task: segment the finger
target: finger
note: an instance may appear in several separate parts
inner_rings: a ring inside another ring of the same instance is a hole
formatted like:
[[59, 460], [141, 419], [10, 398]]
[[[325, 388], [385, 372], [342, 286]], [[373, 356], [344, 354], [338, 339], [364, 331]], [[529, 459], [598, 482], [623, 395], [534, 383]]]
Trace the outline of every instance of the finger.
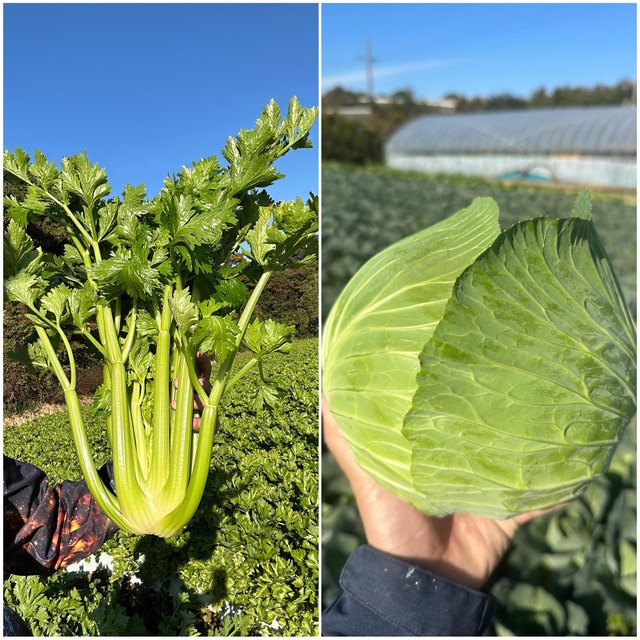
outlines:
[[[202, 401], [201, 401], [199, 397], [198, 396], [195, 400], [194, 398], [193, 406], [193, 410], [196, 411], [201, 411], [204, 409], [204, 405]], [[173, 399], [170, 404], [171, 408], [171, 409], [176, 410], [177, 404], [175, 399]]]
[[356, 462], [348, 442], [340, 432], [337, 422], [333, 417], [330, 410], [327, 402], [323, 395], [322, 400], [322, 429], [325, 442], [341, 468], [348, 478], [354, 488], [364, 483], [369, 483], [371, 478]]
[[[200, 398], [196, 395], [194, 399], [193, 406], [193, 410], [203, 410], [204, 405]], [[171, 408], [175, 410], [177, 405], [174, 398], [171, 402]], [[177, 390], [178, 386], [178, 379], [174, 378], [173, 385]], [[204, 383], [205, 389], [207, 383]], [[201, 379], [201, 385], [203, 382]]]
[[538, 517], [541, 517], [561, 509], [571, 503], [571, 501], [563, 502], [546, 509], [540, 509], [531, 511], [503, 520], [497, 521], [500, 527], [510, 539], [514, 536], [519, 527]]
[[[192, 422], [192, 427], [194, 432], [199, 432], [201, 424], [201, 418], [199, 417], [194, 417], [194, 418]], [[218, 432], [220, 427], [220, 422], [218, 417], [216, 420], [216, 432]]]
[[[210, 377], [212, 368], [211, 363], [207, 357], [199, 352], [196, 356], [200, 371], [198, 378], [199, 381], [207, 393], [211, 391]], [[173, 386], [177, 389], [179, 385], [177, 377], [173, 379]]]
[[524, 524], [537, 517], [546, 515], [553, 512], [561, 509], [570, 504], [573, 501], [566, 501], [553, 506], [549, 508], [545, 509], [536, 510], [521, 514], [515, 517], [514, 520], [516, 522], [520, 525]]
[[330, 450], [333, 451], [334, 446], [340, 446], [340, 436], [337, 423], [331, 413], [327, 402], [323, 394], [321, 400], [322, 422], [322, 432], [325, 442]]

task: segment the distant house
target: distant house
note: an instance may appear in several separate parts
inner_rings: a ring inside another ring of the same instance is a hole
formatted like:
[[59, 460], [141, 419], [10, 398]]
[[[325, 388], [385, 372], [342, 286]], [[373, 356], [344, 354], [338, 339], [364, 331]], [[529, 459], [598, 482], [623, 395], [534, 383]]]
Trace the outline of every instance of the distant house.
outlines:
[[428, 173], [454, 173], [506, 179], [515, 179], [634, 188], [637, 182], [636, 139], [637, 115], [635, 106], [607, 106], [600, 107], [556, 108], [444, 115], [424, 115], [402, 126], [389, 138], [385, 146], [386, 164], [391, 167], [416, 170]]
[[364, 104], [360, 105], [346, 105], [331, 109], [332, 108], [325, 109], [324, 112], [327, 115], [332, 115], [336, 114], [346, 118], [353, 118], [358, 119], [365, 118], [371, 115], [372, 111], [371, 105]]

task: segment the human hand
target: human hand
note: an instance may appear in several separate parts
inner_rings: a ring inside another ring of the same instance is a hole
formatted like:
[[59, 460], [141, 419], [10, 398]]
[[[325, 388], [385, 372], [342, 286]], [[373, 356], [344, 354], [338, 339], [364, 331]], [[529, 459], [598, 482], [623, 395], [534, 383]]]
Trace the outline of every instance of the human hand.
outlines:
[[325, 441], [352, 486], [368, 542], [372, 547], [408, 562], [430, 570], [439, 575], [471, 588], [480, 589], [490, 577], [501, 558], [508, 549], [519, 526], [543, 512], [537, 511], [526, 513], [507, 520], [496, 520], [468, 514], [458, 513], [442, 518], [428, 516], [381, 486], [356, 463], [348, 443], [340, 433], [337, 423], [331, 414], [324, 396], [322, 400], [323, 432]]
[[[196, 358], [196, 362], [199, 373], [198, 379], [207, 394], [211, 391], [210, 376], [211, 376], [212, 366], [210, 359], [203, 353], [197, 351]], [[198, 394], [194, 394], [194, 400], [193, 407], [194, 411], [201, 412], [204, 406]], [[194, 415], [192, 426], [194, 432], [199, 432], [201, 419], [199, 415]], [[171, 407], [174, 411], [176, 407], [175, 399], [171, 401]], [[176, 377], [173, 382], [175, 388], [178, 388], [178, 380]]]

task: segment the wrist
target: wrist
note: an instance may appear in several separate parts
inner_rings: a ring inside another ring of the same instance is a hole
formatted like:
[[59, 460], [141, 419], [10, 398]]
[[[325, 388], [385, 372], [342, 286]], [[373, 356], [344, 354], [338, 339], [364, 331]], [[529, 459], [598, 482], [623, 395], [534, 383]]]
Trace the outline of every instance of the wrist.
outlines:
[[391, 546], [381, 546], [369, 541], [369, 546], [376, 550], [402, 562], [424, 569], [450, 581], [465, 587], [475, 590], [481, 590], [486, 581], [483, 577], [479, 577], [458, 565], [442, 557], [426, 556], [398, 549]]

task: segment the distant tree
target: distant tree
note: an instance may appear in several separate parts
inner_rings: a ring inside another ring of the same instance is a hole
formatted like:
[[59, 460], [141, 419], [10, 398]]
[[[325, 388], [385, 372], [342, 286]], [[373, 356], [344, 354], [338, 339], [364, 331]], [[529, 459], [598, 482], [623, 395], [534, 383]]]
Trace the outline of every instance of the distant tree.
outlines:
[[636, 105], [636, 84], [630, 81], [626, 80], [618, 83], [618, 89], [620, 93], [620, 103], [627, 105]]
[[296, 336], [303, 338], [318, 335], [318, 310], [319, 304], [318, 281], [318, 261], [296, 268], [275, 272], [271, 277], [261, 297], [255, 314], [260, 318], [271, 317], [282, 323], [296, 326]]
[[612, 86], [598, 84], [592, 87], [574, 87], [567, 85], [556, 87], [549, 95], [543, 90], [539, 90], [533, 93], [530, 100], [532, 106], [592, 106], [635, 104], [635, 84], [626, 79]]
[[365, 94], [346, 90], [341, 87], [336, 87], [323, 95], [322, 100], [323, 111], [326, 112], [343, 106], [356, 104], [361, 101]]
[[333, 114], [322, 117], [322, 159], [360, 165], [383, 162], [383, 147], [382, 136], [373, 121], [364, 122], [346, 118], [337, 114]]
[[416, 102], [415, 100], [413, 91], [410, 89], [403, 89], [396, 92], [392, 94], [391, 98], [394, 104], [413, 104]]
[[489, 98], [487, 108], [491, 110], [509, 110], [522, 109], [528, 106], [527, 100], [516, 97], [508, 93], [504, 93], [493, 96]]
[[543, 107], [551, 105], [551, 100], [544, 87], [538, 89], [531, 94], [530, 103], [531, 107]]

